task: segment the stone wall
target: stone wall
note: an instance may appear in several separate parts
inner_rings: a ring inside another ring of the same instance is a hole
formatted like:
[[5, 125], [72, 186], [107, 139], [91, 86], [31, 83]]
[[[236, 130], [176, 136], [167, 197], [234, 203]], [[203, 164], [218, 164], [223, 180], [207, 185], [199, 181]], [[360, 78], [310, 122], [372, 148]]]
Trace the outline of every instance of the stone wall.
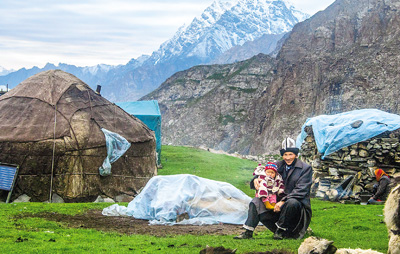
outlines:
[[[312, 191], [313, 196], [325, 199], [333, 200], [344, 199], [358, 199], [361, 192], [367, 192], [371, 193], [373, 189], [373, 184], [376, 183], [374, 172], [377, 168], [381, 168], [392, 177], [397, 176], [400, 172], [400, 145], [399, 141], [400, 135], [400, 129], [393, 132], [386, 132], [372, 138], [341, 149], [331, 154], [326, 156], [322, 159], [322, 154], [318, 152], [313, 134], [312, 127], [306, 127], [305, 129], [307, 136], [301, 147], [301, 156], [304, 161], [312, 165], [314, 172]], [[342, 182], [342, 188], [338, 188]]]

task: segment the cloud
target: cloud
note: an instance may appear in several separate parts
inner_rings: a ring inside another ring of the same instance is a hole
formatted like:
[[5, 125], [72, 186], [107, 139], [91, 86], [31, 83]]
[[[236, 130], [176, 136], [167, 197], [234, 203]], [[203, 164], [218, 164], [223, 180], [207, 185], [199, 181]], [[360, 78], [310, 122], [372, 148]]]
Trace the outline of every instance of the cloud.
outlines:
[[130, 0], [107, 1], [103, 0], [70, 1], [64, 0], [59, 1], [43, 0], [17, 1], [4, 0], [0, 8], [0, 53], [2, 57], [0, 65], [9, 68], [21, 68], [21, 64], [26, 67], [51, 62], [59, 62], [96, 64], [102, 62], [110, 64], [122, 64], [143, 54], [150, 54], [157, 49], [161, 44], [172, 36], [183, 23], [189, 23], [194, 17], [199, 15], [211, 3], [195, 1], [168, 1], [150, 0], [146, 1]]
[[[114, 64], [124, 64], [132, 58], [136, 58], [143, 54], [150, 54], [157, 49], [162, 43], [171, 38], [183, 23], [189, 24], [195, 17], [200, 15], [214, 0], [201, 1], [195, 0], [145, 0], [118, 0], [114, 1], [104, 0], [32, 0], [26, 1], [2, 0], [0, 7], [0, 66], [17, 69], [23, 67], [31, 67], [35, 65], [43, 65], [48, 62], [55, 63], [61, 62], [78, 65], [94, 65], [99, 63]], [[308, 8], [322, 5], [334, 0], [316, 0], [293, 1], [296, 7]]]

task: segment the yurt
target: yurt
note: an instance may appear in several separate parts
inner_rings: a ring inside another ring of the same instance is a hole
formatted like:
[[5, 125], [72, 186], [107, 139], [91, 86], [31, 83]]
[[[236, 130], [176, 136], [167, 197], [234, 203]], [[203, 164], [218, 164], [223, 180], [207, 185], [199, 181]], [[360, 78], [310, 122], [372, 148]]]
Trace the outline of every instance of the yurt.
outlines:
[[0, 97], [0, 162], [19, 166], [19, 170], [12, 199], [22, 194], [28, 195], [32, 201], [48, 201], [55, 193], [67, 202], [93, 201], [100, 195], [113, 198], [122, 194], [133, 196], [144, 186], [150, 178], [156, 174], [156, 142], [154, 134], [146, 125], [94, 91], [90, 87], [74, 76], [60, 70], [50, 70], [32, 76], [4, 95]]

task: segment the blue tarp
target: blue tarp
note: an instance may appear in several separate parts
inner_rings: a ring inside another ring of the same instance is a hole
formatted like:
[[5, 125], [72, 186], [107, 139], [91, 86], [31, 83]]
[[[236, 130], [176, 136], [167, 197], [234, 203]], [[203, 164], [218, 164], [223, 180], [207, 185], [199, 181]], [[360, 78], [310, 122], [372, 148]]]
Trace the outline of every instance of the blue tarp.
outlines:
[[159, 107], [158, 102], [154, 100], [151, 101], [143, 101], [123, 102], [119, 102], [115, 104], [117, 105], [130, 114], [135, 116], [148, 126], [148, 128], [155, 132], [156, 140], [156, 150], [158, 155], [157, 159], [159, 165], [161, 161], [161, 120], [161, 113]]
[[103, 209], [102, 214], [109, 216], [132, 216], [138, 219], [150, 220], [150, 224], [176, 224], [177, 215], [187, 213], [189, 217], [177, 224], [197, 224], [195, 225], [224, 223], [235, 224], [243, 224], [247, 218], [248, 208], [251, 198], [241, 191], [229, 183], [211, 180], [196, 176], [187, 174], [179, 174], [181, 175], [157, 176], [151, 178], [142, 191], [129, 203], [127, 207], [116, 204]]
[[[299, 149], [307, 135], [303, 129], [307, 126], [312, 126], [313, 131], [318, 151], [323, 154], [322, 159], [326, 156], [344, 147], [349, 146], [376, 136], [386, 131], [393, 131], [400, 128], [400, 116], [375, 109], [363, 109], [332, 115], [322, 115], [307, 119], [302, 128], [301, 134], [298, 136], [296, 144]], [[362, 124], [359, 128], [354, 128], [350, 125], [358, 120], [362, 120]]]

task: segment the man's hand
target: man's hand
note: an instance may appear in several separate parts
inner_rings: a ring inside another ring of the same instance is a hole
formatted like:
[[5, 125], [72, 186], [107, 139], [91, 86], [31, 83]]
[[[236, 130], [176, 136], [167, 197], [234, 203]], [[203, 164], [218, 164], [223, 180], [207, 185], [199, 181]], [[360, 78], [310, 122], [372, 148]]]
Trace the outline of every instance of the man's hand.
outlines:
[[281, 210], [281, 208], [284, 203], [284, 201], [279, 201], [281, 202], [276, 203], [274, 208], [274, 212], [280, 212]]
[[254, 178], [254, 186], [256, 190], [259, 190], [260, 186], [260, 182], [263, 180], [261, 179], [256, 178], [255, 180]]

